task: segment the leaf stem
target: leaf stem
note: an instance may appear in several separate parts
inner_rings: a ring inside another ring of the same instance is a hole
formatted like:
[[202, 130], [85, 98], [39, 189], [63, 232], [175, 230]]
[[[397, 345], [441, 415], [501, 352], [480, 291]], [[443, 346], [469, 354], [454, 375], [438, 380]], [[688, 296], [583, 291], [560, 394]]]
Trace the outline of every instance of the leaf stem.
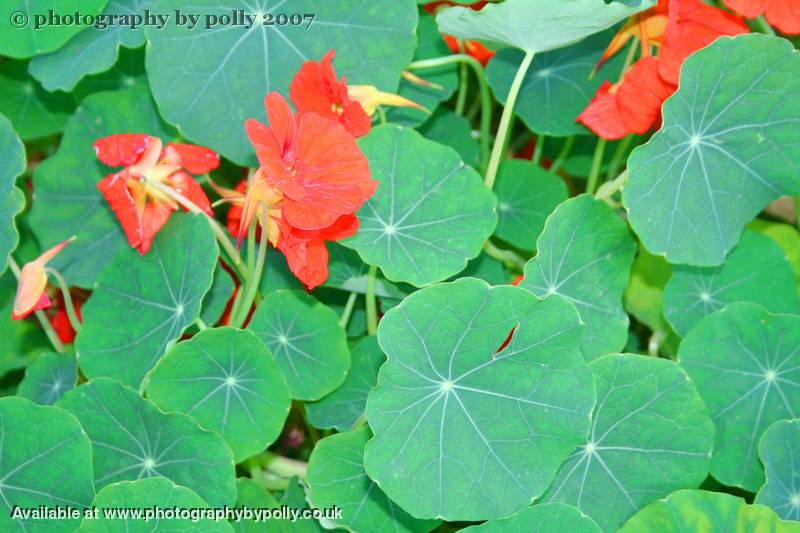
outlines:
[[76, 313], [69, 289], [67, 283], [58, 271], [50, 267], [46, 267], [45, 272], [55, 278], [61, 291], [64, 302], [64, 306], [66, 310], [68, 318], [72, 328], [76, 333], [80, 331], [82, 324]]
[[301, 478], [305, 477], [307, 469], [307, 463], [285, 457], [266, 451], [263, 454], [263, 464], [266, 470], [281, 477], [288, 478], [296, 476]]
[[759, 31], [765, 34], [775, 36], [776, 34], [775, 30], [772, 27], [766, 20], [763, 15], [762, 15], [752, 20], [754, 24]]
[[348, 297], [348, 299], [345, 306], [340, 319], [340, 325], [342, 328], [346, 328], [348, 324], [351, 317], [358, 294], [355, 292], [351, 292]]
[[463, 116], [468, 90], [468, 68], [465, 62], [459, 65], [459, 87], [455, 107], [455, 114], [459, 116]]
[[620, 164], [624, 155], [634, 138], [634, 134], [629, 134], [623, 138], [617, 147], [613, 155], [607, 172], [606, 179], [607, 181], [612, 179], [612, 177], [618, 175]]
[[199, 317], [195, 320], [195, 323], [200, 331], [204, 331], [204, 330], [208, 329], [208, 327], [206, 323]]
[[546, 136], [539, 134], [537, 138], [532, 159], [532, 163], [538, 166], [540, 163]]
[[614, 202], [611, 201], [612, 196], [617, 192], [622, 190], [627, 182], [628, 178], [628, 170], [626, 169], [618, 176], [613, 181], [604, 183], [603, 185], [599, 187], [594, 197], [604, 201], [613, 207], [617, 207]]
[[511, 121], [516, 100], [527, 72], [534, 58], [534, 53], [529, 50], [525, 55], [519, 67], [508, 93], [501, 117], [486, 174], [485, 181], [487, 188], [492, 189], [497, 175], [503, 150]]
[[249, 275], [247, 270], [243, 263], [240, 255], [229, 239], [226, 230], [222, 227], [220, 223], [206, 213], [190, 200], [173, 189], [155, 180], [148, 180], [146, 184], [162, 192], [193, 213], [198, 214], [203, 214], [206, 218], [219, 243], [229, 256], [232, 263], [242, 277], [243, 281], [248, 279]]
[[556, 158], [552, 164], [549, 170], [551, 173], [556, 174], [560, 169], [573, 148], [575, 140], [575, 135], [567, 137], [563, 146]]
[[[34, 312], [35, 315], [45, 333], [56, 352], [64, 353], [67, 351], [54, 329], [46, 314], [43, 311], [39, 310]], [[8, 261], [11, 269], [17, 279], [19, 279], [21, 270], [15, 259], [9, 253]]]
[[[231, 319], [230, 325], [237, 328], [241, 327], [246, 320], [260, 284], [261, 279], [263, 272], [268, 242], [268, 233], [265, 228], [262, 228], [260, 241], [258, 246], [257, 257], [254, 269], [251, 273], [250, 277], [247, 281], [244, 297], [238, 302], [238, 307], [234, 309], [233, 315]], [[262, 206], [262, 217], [266, 221], [266, 208]], [[255, 226], [259, 217], [255, 217], [250, 225]]]
[[366, 289], [366, 304], [367, 326], [367, 331], [369, 335], [375, 335], [377, 332], [377, 311], [375, 291], [375, 287], [377, 271], [377, 266], [371, 264], [368, 274]]
[[410, 70], [432, 68], [454, 63], [464, 63], [470, 66], [478, 79], [481, 104], [480, 137], [480, 144], [481, 158], [480, 160], [481, 170], [485, 170], [489, 162], [490, 130], [491, 124], [492, 102], [488, 86], [486, 82], [483, 68], [479, 61], [472, 57], [466, 54], [456, 54], [448, 56], [412, 62], [406, 68]]
[[594, 194], [595, 191], [598, 184], [598, 180], [606, 145], [606, 139], [598, 138], [594, 153], [585, 193]]
[[484, 251], [490, 256], [502, 262], [512, 263], [520, 272], [524, 271], [526, 261], [513, 251], [500, 249], [489, 240], [487, 240], [484, 245]]

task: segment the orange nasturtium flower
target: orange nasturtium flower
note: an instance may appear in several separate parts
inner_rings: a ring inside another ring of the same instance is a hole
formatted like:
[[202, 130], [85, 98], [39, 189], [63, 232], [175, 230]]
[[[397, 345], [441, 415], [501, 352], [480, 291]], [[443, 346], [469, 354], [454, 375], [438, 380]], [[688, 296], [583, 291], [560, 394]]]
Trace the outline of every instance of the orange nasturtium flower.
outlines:
[[25, 264], [21, 270], [16, 294], [12, 309], [12, 320], [19, 320], [38, 310], [45, 309], [51, 306], [51, 302], [45, 291], [47, 284], [47, 276], [45, 270], [46, 265], [68, 244], [76, 238], [72, 237], [60, 243], [41, 254], [38, 258]]
[[210, 215], [214, 215], [209, 200], [200, 186], [189, 174], [205, 174], [219, 166], [219, 157], [215, 152], [206, 148], [189, 144], [169, 143], [162, 151], [162, 143], [160, 139], [143, 134], [118, 134], [99, 139], [93, 145], [99, 160], [110, 167], [124, 166], [123, 170], [108, 175], [96, 185], [108, 202], [122, 226], [129, 244], [143, 255], [147, 253], [156, 234], [164, 226], [174, 210], [178, 209], [178, 204], [165, 193], [150, 185], [149, 182], [157, 182], [170, 187]]
[[754, 18], [763, 14], [770, 25], [772, 25], [784, 34], [792, 35], [796, 35], [800, 34], [800, 0], [725, 0], [726, 6], [747, 18]]
[[320, 61], [306, 61], [295, 75], [290, 87], [290, 98], [299, 115], [310, 112], [340, 122], [350, 134], [356, 137], [360, 137], [369, 133], [372, 121], [371, 117], [380, 105], [410, 107], [426, 111], [423, 107], [408, 99], [398, 95], [379, 91], [376, 87], [367, 85], [347, 85], [345, 78], [337, 79], [332, 63], [335, 54], [334, 50], [329, 50]]
[[[631, 133], [642, 134], [660, 125], [662, 103], [677, 90], [680, 68], [689, 55], [724, 35], [734, 35], [747, 32], [748, 28], [741, 19], [698, 0], [660, 0], [657, 6], [633, 17], [613, 40], [603, 57], [601, 63], [620, 50], [624, 44], [634, 36], [639, 38], [643, 45], [641, 56], [615, 85], [607, 82], [601, 85], [591, 102], [576, 119], [602, 138], [609, 140], [619, 139]], [[658, 56], [652, 55], [652, 47], [658, 48]], [[668, 16], [664, 22], [664, 12]]]
[[228, 228], [238, 216], [237, 236], [240, 243], [255, 216], [258, 220], [270, 243], [285, 255], [289, 268], [309, 290], [323, 283], [327, 277], [328, 253], [324, 243], [353, 235], [360, 224], [354, 213], [374, 192], [378, 183], [372, 180], [367, 160], [358, 147], [352, 134], [337, 120], [312, 112], [294, 114], [285, 99], [275, 91], [264, 99], [270, 127], [250, 118], [245, 124], [246, 132], [256, 151], [260, 167], [250, 178], [246, 194], [215, 187], [221, 195], [233, 203], [236, 210], [228, 222]]

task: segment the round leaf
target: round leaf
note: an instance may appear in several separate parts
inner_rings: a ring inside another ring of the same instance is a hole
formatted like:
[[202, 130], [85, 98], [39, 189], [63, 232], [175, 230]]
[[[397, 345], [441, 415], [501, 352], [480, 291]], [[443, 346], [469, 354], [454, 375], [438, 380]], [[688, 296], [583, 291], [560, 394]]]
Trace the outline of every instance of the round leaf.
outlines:
[[703, 317], [731, 303], [743, 301], [755, 303], [774, 313], [796, 313], [800, 311], [800, 303], [795, 285], [795, 274], [782, 249], [770, 238], [751, 231], [745, 231], [737, 245], [730, 253], [722, 264], [716, 267], [698, 267], [679, 265], [673, 267], [673, 274], [664, 291], [664, 315], [677, 334], [684, 335]]
[[30, 366], [26, 370], [25, 376], [18, 386], [17, 395], [41, 405], [50, 405], [54, 403], [67, 391], [75, 387], [77, 380], [77, 361], [74, 354], [44, 353]]
[[234, 287], [234, 281], [230, 274], [218, 263], [213, 274], [214, 275], [211, 287], [202, 300], [200, 318], [206, 325], [212, 325], [218, 322], [221, 318], [229, 301], [233, 295]]
[[454, 148], [466, 164], [476, 168], [479, 163], [480, 152], [477, 140], [473, 137], [471, 123], [466, 117], [457, 115], [446, 108], [438, 108], [430, 118], [421, 125], [417, 129], [425, 138]]
[[623, 533], [649, 533], [655, 531], [662, 533], [682, 533], [688, 531], [707, 531], [711, 533], [746, 532], [765, 531], [776, 533], [797, 533], [800, 529], [797, 524], [781, 521], [771, 509], [761, 505], [747, 505], [743, 499], [732, 495], [698, 490], [681, 490], [675, 492], [665, 499], [656, 501], [643, 509], [627, 522], [618, 532]]
[[707, 476], [713, 441], [714, 427], [706, 408], [691, 381], [680, 367], [669, 360], [637, 355], [612, 355], [601, 356], [590, 364], [596, 382], [598, 402], [592, 415], [592, 427], [588, 441], [576, 450], [561, 467], [555, 482], [543, 499], [572, 504], [591, 517], [605, 531], [613, 531], [638, 510], [649, 503], [678, 489], [697, 487]]
[[524, 281], [519, 285], [544, 298], [557, 293], [575, 304], [586, 327], [580, 350], [587, 359], [621, 350], [626, 343], [629, 319], [622, 306], [622, 295], [627, 285], [636, 246], [624, 221], [604, 203], [588, 195], [581, 195], [562, 203], [548, 218], [536, 246], [538, 254], [526, 264]]
[[[99, 14], [109, 0], [40, 0], [34, 3], [27, 0], [7, 0], [1, 4], [0, 15], [0, 54], [16, 58], [26, 58], [58, 49], [74, 35], [84, 30], [85, 26], [74, 22], [74, 16], [77, 12], [85, 16]], [[70, 17], [73, 22], [69, 22], [61, 17]]]
[[800, 420], [784, 420], [772, 424], [764, 433], [759, 445], [759, 455], [766, 470], [766, 483], [759, 491], [756, 497], [756, 502], [770, 507], [783, 519], [796, 521], [800, 520]]
[[[155, 508], [166, 510], [177, 508], [183, 510], [203, 509], [208, 507], [201, 497], [192, 490], [175, 484], [162, 476], [134, 481], [124, 481], [108, 485], [97, 493], [92, 506], [99, 509], [129, 509], [153, 512]], [[106, 518], [101, 511], [96, 519], [84, 519], [79, 530], [82, 533], [142, 533], [167, 532], [171, 533], [188, 532], [230, 533], [234, 530], [227, 522], [206, 518], [195, 520], [191, 518], [151, 518], [147, 520], [143, 518]]]
[[[144, 29], [140, 27], [131, 29], [130, 25], [118, 23], [101, 29], [94, 27], [86, 29], [69, 41], [66, 45], [51, 53], [38, 56], [31, 61], [29, 71], [49, 91], [61, 90], [67, 92], [72, 91], [78, 82], [85, 76], [106, 71], [113, 66], [117, 59], [120, 46], [135, 48], [144, 45]], [[152, 12], [156, 4], [154, 0], [109, 0], [108, 5], [103, 12], [104, 17], [142, 15], [147, 10]], [[171, 17], [174, 15], [163, 13], [159, 11], [152, 14]]]
[[373, 178], [380, 182], [379, 188], [358, 212], [361, 225], [356, 235], [342, 243], [357, 250], [366, 263], [380, 266], [388, 279], [422, 286], [446, 279], [462, 270], [469, 259], [476, 257], [497, 223], [495, 195], [486, 188], [477, 172], [465, 165], [453, 149], [428, 140], [415, 131], [394, 125], [385, 125], [373, 129], [370, 134], [358, 141], [369, 161]]
[[650, 141], [633, 151], [628, 164], [630, 177], [623, 194], [631, 225], [650, 251], [666, 256], [670, 262], [706, 266], [721, 265], [727, 252], [735, 245], [744, 226], [771, 201], [782, 195], [800, 193], [800, 79], [795, 73], [800, 69], [800, 56], [787, 40], [751, 33], [733, 38], [723, 37], [689, 57], [682, 66], [679, 90], [662, 106], [663, 125]]
[[111, 134], [128, 133], [147, 133], [168, 141], [175, 134], [160, 119], [148, 94], [139, 88], [100, 93], [86, 98], [68, 122], [57, 152], [37, 166], [34, 178], [35, 200], [33, 204], [30, 221], [33, 230], [42, 247], [46, 249], [74, 235], [78, 237], [49, 264], [62, 274], [69, 284], [89, 288], [103, 269], [120, 251], [128, 247], [122, 228], [95, 184], [114, 170], [100, 163], [92, 147], [94, 140]]
[[501, 164], [495, 186], [495, 192], [498, 198], [497, 210], [499, 219], [495, 235], [516, 247], [525, 250], [535, 250], [536, 242], [544, 227], [545, 220], [561, 202], [568, 198], [567, 188], [562, 179], [538, 166], [522, 160], [507, 160]]
[[0, 340], [0, 375], [12, 370], [24, 367], [34, 361], [37, 355], [52, 350], [52, 346], [39, 325], [35, 319], [23, 320], [15, 320], [11, 318], [17, 284], [17, 280], [9, 269], [0, 278]]
[[360, 340], [351, 351], [352, 364], [342, 385], [333, 392], [319, 401], [305, 404], [308, 421], [316, 427], [326, 429], [333, 428], [339, 431], [346, 431], [354, 427], [357, 421], [364, 415], [369, 391], [377, 382], [378, 371], [386, 359], [378, 344], [376, 336], [369, 336]]
[[[323, 3], [316, 0], [294, 0], [290, 3], [269, 5], [256, 11], [248, 0], [228, 0], [223, 11], [217, 0], [198, 0], [192, 3], [191, 14], [199, 16], [199, 24], [192, 30], [189, 25], [169, 24], [162, 29], [147, 27], [147, 69], [150, 86], [163, 116], [193, 142], [211, 147], [238, 164], [255, 163], [254, 150], [246, 138], [243, 123], [248, 118], [265, 119], [263, 100], [265, 94], [273, 90], [288, 95], [290, 82], [305, 60], [319, 60], [330, 49], [336, 49], [335, 69], [338, 76], [346, 76], [348, 83], [373, 85], [384, 91], [395, 92], [403, 69], [411, 60], [416, 43], [415, 30], [418, 18], [415, 4], [409, 0], [345, 0]], [[236, 9], [257, 17], [252, 27], [223, 25], [207, 28], [207, 17], [229, 15]], [[264, 12], [274, 17], [280, 14], [313, 14], [313, 20], [304, 19], [300, 25], [265, 25]], [[161, 0], [158, 6], [165, 11], [186, 10], [185, 0]]]
[[529, 533], [535, 525], [536, 533], [561, 533], [565, 532], [576, 533], [601, 533], [600, 528], [590, 519], [573, 506], [560, 503], [550, 503], [537, 505], [522, 510], [505, 519], [492, 520], [477, 526], [471, 526], [462, 530], [477, 533]]
[[94, 454], [94, 467], [95, 485], [98, 489], [115, 482], [160, 476], [165, 477], [196, 492], [211, 506], [232, 505], [235, 499], [233, 454], [220, 436], [200, 428], [191, 417], [178, 413], [163, 413], [151, 402], [142, 398], [133, 390], [109, 379], [99, 377], [66, 393], [57, 404], [76, 416], [91, 441]]
[[624, 303], [626, 311], [653, 331], [668, 328], [663, 317], [663, 307], [664, 289], [672, 274], [672, 268], [663, 257], [650, 254], [645, 248], [639, 245], [639, 252], [631, 268], [631, 275], [629, 283], [624, 295]]
[[111, 377], [133, 387], [138, 387], [145, 375], [166, 352], [170, 344], [178, 339], [183, 331], [199, 317], [201, 301], [211, 285], [218, 254], [217, 243], [204, 215], [176, 214], [157, 236], [148, 254], [143, 258], [135, 250], [129, 249], [119, 254], [100, 275], [91, 296], [82, 309], [83, 325], [75, 341], [81, 370], [88, 377]]
[[[599, 73], [590, 79], [590, 75], [612, 37], [614, 32], [601, 32], [571, 46], [538, 55], [524, 77], [514, 111], [533, 132], [550, 136], [588, 135], [590, 130], [575, 121], [578, 116], [589, 103], [604, 80], [610, 77], [616, 81], [624, 60], [624, 54], [618, 54], [602, 67]], [[497, 99], [504, 103], [524, 55], [520, 50], [501, 50], [490, 62], [486, 71], [487, 79]]]
[[293, 398], [305, 400], [316, 400], [333, 391], [343, 382], [350, 366], [350, 354], [346, 340], [346, 335], [339, 323], [339, 317], [335, 312], [304, 292], [291, 290], [278, 290], [268, 294], [260, 304], [251, 318], [248, 328], [266, 344], [285, 378]]
[[[416, 517], [471, 521], [504, 517], [524, 507], [546, 490], [564, 458], [587, 438], [594, 392], [591, 375], [578, 350], [582, 330], [576, 310], [564, 299], [555, 297], [542, 301], [523, 289], [511, 286], [490, 287], [484, 282], [471, 277], [417, 291], [383, 317], [378, 330], [379, 343], [389, 359], [380, 370], [378, 384], [368, 395], [367, 416], [375, 435], [366, 448], [366, 470], [392, 500]], [[496, 353], [514, 327], [513, 337], [503, 350]]]
[[78, 524], [75, 520], [37, 520], [31, 517], [12, 516], [12, 511], [16, 505], [24, 512], [43, 505], [53, 508], [57, 506], [68, 506], [81, 509], [89, 505], [95, 493], [92, 481], [92, 448], [89, 440], [75, 417], [61, 409], [48, 406], [39, 406], [25, 399], [14, 397], [0, 398], [0, 510], [0, 528], [4, 531], [39, 531], [72, 532]]
[[[256, 482], [249, 478], [239, 478], [236, 480], [237, 494], [236, 508], [245, 507], [260, 509], [271, 508], [271, 509], [278, 508], [279, 504], [271, 494], [263, 487]], [[264, 533], [265, 531], [270, 533], [282, 531], [274, 519], [266, 523], [253, 520], [243, 519], [238, 521], [232, 521], [231, 523], [235, 531], [239, 533]]]
[[172, 348], [150, 374], [146, 388], [147, 397], [163, 410], [184, 412], [195, 418], [202, 427], [219, 433], [227, 442], [234, 454], [235, 461], [239, 462], [263, 450], [280, 435], [290, 407], [290, 395], [282, 375], [263, 343], [250, 332], [226, 327], [217, 329], [208, 329]]
[[369, 429], [365, 426], [351, 432], [332, 435], [319, 441], [310, 455], [306, 479], [309, 485], [309, 496], [314, 505], [321, 508], [334, 506], [341, 507], [344, 519], [333, 522], [352, 531], [407, 533], [415, 532], [426, 533], [437, 525], [437, 521], [416, 519], [397, 506], [367, 475], [364, 469], [364, 448], [371, 435]]
[[62, 132], [69, 116], [74, 111], [75, 105], [70, 96], [62, 93], [49, 93], [42, 89], [36, 81], [27, 74], [26, 70], [27, 64], [19, 61], [5, 61], [0, 66], [0, 112], [4, 114], [11, 120], [21, 139], [28, 140], [44, 137], [56, 133]]
[[19, 239], [19, 234], [14, 223], [15, 217], [24, 209], [25, 199], [22, 191], [15, 186], [15, 180], [25, 169], [26, 163], [25, 148], [15, 132], [10, 121], [0, 113], [0, 152], [3, 156], [0, 160], [0, 275], [4, 272], [6, 268], [9, 254], [16, 249]]
[[[368, 276], [369, 266], [364, 263], [356, 252], [335, 242], [327, 244], [330, 256], [328, 267], [329, 275], [324, 286], [365, 295]], [[393, 283], [388, 281], [380, 276], [376, 276], [375, 285], [375, 294], [379, 297], [389, 297], [401, 299], [408, 293]]]
[[453, 7], [442, 11], [436, 16], [441, 34], [448, 34], [464, 39], [482, 40], [495, 45], [515, 47], [527, 52], [538, 53], [563, 47], [579, 41], [592, 34], [599, 32], [636, 13], [653, 6], [654, 0], [644, 0], [637, 5], [630, 7], [617, 3], [609, 4], [603, 0], [506, 0], [500, 3], [490, 3], [479, 11], [464, 7]]
[[700, 394], [711, 413], [717, 429], [710, 473], [722, 484], [740, 487], [755, 492], [764, 482], [764, 474], [757, 456], [757, 445], [762, 434], [769, 425], [778, 420], [797, 417], [800, 402], [800, 317], [793, 315], [772, 315], [759, 306], [748, 303], [734, 303], [704, 318], [684, 338], [679, 349], [679, 361], [695, 383]]

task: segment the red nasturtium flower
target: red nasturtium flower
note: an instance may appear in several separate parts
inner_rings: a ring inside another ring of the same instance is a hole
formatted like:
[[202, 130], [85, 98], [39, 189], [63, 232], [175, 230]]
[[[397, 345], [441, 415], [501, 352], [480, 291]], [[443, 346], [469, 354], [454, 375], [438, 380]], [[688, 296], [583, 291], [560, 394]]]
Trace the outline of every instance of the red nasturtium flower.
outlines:
[[47, 276], [45, 270], [46, 265], [68, 244], [75, 239], [75, 236], [60, 243], [41, 254], [38, 258], [25, 264], [21, 270], [16, 294], [12, 309], [12, 320], [19, 320], [38, 310], [45, 309], [51, 306], [51, 301], [45, 291], [47, 284]]
[[[76, 332], [73, 328], [68, 316], [65, 306], [63, 295], [59, 292], [57, 297], [57, 301], [54, 307], [55, 313], [50, 320], [53, 328], [62, 343], [69, 344], [73, 342], [76, 336]], [[81, 315], [82, 301], [73, 298], [74, 309], [77, 317], [80, 321]]]
[[189, 174], [204, 174], [219, 166], [219, 157], [215, 152], [206, 148], [188, 144], [170, 143], [162, 151], [162, 143], [160, 139], [143, 134], [118, 134], [99, 139], [94, 143], [94, 149], [100, 161], [109, 166], [115, 167], [124, 166], [123, 170], [110, 174], [98, 183], [97, 187], [107, 200], [122, 226], [131, 247], [136, 248], [142, 256], [147, 253], [156, 234], [164, 226], [174, 210], [178, 209], [178, 204], [163, 192], [149, 185], [148, 182], [153, 181], [167, 185], [191, 201], [208, 214], [213, 215], [209, 200], [200, 186]]
[[354, 213], [374, 192], [378, 184], [371, 179], [367, 160], [356, 144], [355, 139], [339, 121], [311, 112], [294, 114], [285, 99], [273, 91], [264, 100], [270, 127], [252, 119], [245, 124], [247, 134], [256, 151], [260, 168], [251, 176], [245, 197], [234, 191], [221, 191], [222, 195], [241, 207], [237, 232], [240, 243], [254, 216], [258, 218], [263, 232], [266, 228], [268, 241], [285, 255], [290, 269], [310, 290], [326, 280], [328, 255], [325, 241], [342, 239], [355, 233], [359, 223]]
[[[497, 52], [488, 49], [478, 41], [472, 40], [466, 40], [459, 43], [458, 39], [450, 35], [445, 34], [443, 37], [447, 45], [453, 53], [465, 53], [478, 60], [484, 67]], [[459, 4], [446, 0], [427, 3], [424, 6], [425, 11], [431, 14], [435, 14], [441, 7], [449, 7], [455, 5], [460, 5], [478, 11], [482, 9], [489, 2], [485, 0], [474, 2], [470, 4]]]
[[[638, 37], [642, 43], [642, 56], [625, 74], [617, 84], [603, 83], [592, 100], [577, 119], [600, 137], [609, 140], [619, 139], [631, 133], [643, 134], [660, 124], [662, 103], [676, 90], [682, 63], [692, 53], [706, 46], [720, 36], [744, 33], [749, 30], [742, 20], [719, 9], [705, 4], [698, 0], [660, 0], [657, 6], [633, 17], [615, 38], [602, 58], [601, 62], [620, 50], [631, 37]], [[652, 55], [652, 47], [658, 48], [658, 57]], [[667, 20], [662, 19], [667, 12]]]
[[772, 25], [784, 34], [795, 35], [800, 34], [800, 0], [725, 0], [725, 4], [731, 9], [747, 18], [754, 18], [763, 14], [770, 25]]

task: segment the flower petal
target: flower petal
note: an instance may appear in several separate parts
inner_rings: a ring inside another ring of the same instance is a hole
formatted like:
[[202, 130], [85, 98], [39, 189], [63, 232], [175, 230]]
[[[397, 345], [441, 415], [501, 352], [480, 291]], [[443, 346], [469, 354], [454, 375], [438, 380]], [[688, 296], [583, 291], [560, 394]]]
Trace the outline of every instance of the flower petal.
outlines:
[[49, 307], [51, 302], [46, 293], [47, 279], [45, 268], [48, 262], [54, 258], [65, 246], [76, 238], [72, 237], [47, 250], [36, 259], [25, 264], [21, 270], [17, 290], [12, 309], [12, 320], [20, 320], [35, 311]]
[[109, 136], [96, 140], [93, 146], [99, 160], [105, 164], [112, 167], [133, 165], [146, 150], [152, 138], [145, 134], [119, 134]]
[[169, 180], [176, 191], [184, 196], [191, 201], [207, 214], [213, 217], [214, 213], [209, 199], [199, 183], [187, 173], [182, 171], [178, 171], [171, 175]]
[[658, 59], [653, 56], [648, 56], [639, 60], [625, 75], [623, 82], [619, 85], [616, 96], [617, 105], [621, 113], [622, 119], [627, 128], [634, 133], [641, 135], [646, 133], [660, 122], [662, 103], [675, 91], [676, 87], [665, 83], [659, 75]]
[[145, 205], [141, 218], [141, 227], [142, 237], [137, 249], [141, 255], [145, 255], [149, 250], [156, 235], [167, 222], [173, 211], [172, 207], [164, 203], [153, 201], [148, 201]]
[[135, 200], [128, 187], [128, 172], [122, 172], [107, 176], [97, 184], [97, 188], [104, 196], [122, 227], [130, 246], [136, 248], [141, 243], [142, 231], [139, 209]]
[[766, 18], [769, 23], [783, 33], [790, 35], [796, 35], [800, 34], [800, 1], [796, 0], [771, 0], [766, 11]]
[[[754, 18], [764, 13], [771, 1], [772, 0], [725, 0], [725, 5], [734, 11], [747, 18]], [[787, 0], [790, 2], [793, 0]]]
[[219, 165], [219, 155], [214, 151], [204, 147], [195, 145], [178, 143], [169, 143], [164, 150], [164, 159], [168, 162], [177, 164], [187, 171], [192, 174], [204, 174], [216, 169]]
[[630, 133], [617, 104], [616, 94], [610, 92], [613, 86], [610, 82], [606, 81], [599, 87], [597, 92], [589, 104], [575, 120], [583, 124], [593, 132], [604, 139], [609, 140], [621, 139]]

